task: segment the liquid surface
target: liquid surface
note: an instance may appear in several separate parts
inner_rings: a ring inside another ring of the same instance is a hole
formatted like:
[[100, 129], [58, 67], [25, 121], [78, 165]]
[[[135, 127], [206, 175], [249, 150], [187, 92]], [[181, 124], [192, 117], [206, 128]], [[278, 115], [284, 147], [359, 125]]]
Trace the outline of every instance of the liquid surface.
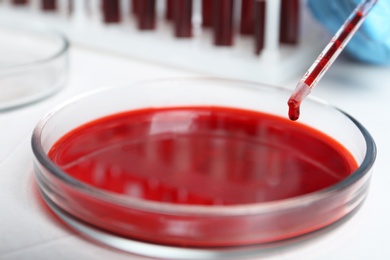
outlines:
[[81, 126], [67, 134], [56, 143], [49, 152], [49, 156], [59, 167], [78, 180], [101, 189], [144, 199], [183, 204], [212, 205], [226, 205], [272, 201], [298, 196], [329, 187], [350, 175], [357, 167], [355, 160], [342, 146], [327, 136], [301, 124], [282, 118], [256, 112], [220, 107], [180, 107], [180, 108], [146, 109], [127, 112], [106, 117]]

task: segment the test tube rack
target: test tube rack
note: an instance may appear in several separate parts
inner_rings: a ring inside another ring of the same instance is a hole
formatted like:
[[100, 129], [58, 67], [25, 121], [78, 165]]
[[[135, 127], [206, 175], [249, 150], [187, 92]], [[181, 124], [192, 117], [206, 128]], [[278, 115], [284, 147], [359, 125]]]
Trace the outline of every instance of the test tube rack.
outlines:
[[[300, 32], [299, 42], [294, 44], [284, 44], [279, 42], [279, 33], [281, 0], [257, 0], [266, 2], [265, 9], [264, 46], [259, 54], [254, 53], [253, 41], [252, 37], [235, 34], [234, 39], [234, 44], [230, 46], [216, 46], [212, 42], [212, 29], [202, 27], [201, 0], [193, 0], [192, 31], [192, 36], [187, 38], [178, 38], [173, 35], [171, 22], [167, 21], [165, 11], [164, 0], [156, 0], [156, 27], [152, 30], [138, 30], [135, 19], [131, 14], [131, 0], [119, 0], [120, 6], [120, 22], [108, 23], [104, 21], [100, 0], [57, 0], [55, 10], [43, 10], [41, 0], [18, 0], [29, 4], [16, 5], [10, 0], [0, 0], [0, 19], [11, 21], [35, 21], [47, 24], [63, 32], [71, 40], [72, 44], [77, 44], [164, 64], [183, 68], [213, 76], [241, 79], [273, 84], [283, 84], [292, 77], [303, 74], [314, 60], [324, 45], [324, 32], [314, 21], [305, 7], [305, 0], [300, 0]], [[241, 1], [234, 1], [235, 9], [233, 20], [237, 22]]]

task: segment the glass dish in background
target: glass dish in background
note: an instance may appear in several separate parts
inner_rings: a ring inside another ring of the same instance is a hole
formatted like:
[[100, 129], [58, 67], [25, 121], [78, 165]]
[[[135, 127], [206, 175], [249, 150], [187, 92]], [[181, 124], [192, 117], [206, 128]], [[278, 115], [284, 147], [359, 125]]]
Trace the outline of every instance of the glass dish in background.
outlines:
[[10, 109], [37, 101], [54, 93], [64, 86], [67, 78], [68, 66], [68, 56], [69, 42], [62, 34], [42, 24], [36, 23], [8, 23], [0, 20], [0, 110]]
[[[351, 154], [358, 164], [358, 169], [345, 179], [327, 188], [296, 197], [266, 202], [237, 205], [197, 206], [150, 201], [113, 193], [86, 184], [72, 177], [58, 167], [47, 155], [54, 143], [64, 135], [78, 126], [102, 117], [134, 109], [189, 106], [211, 106], [230, 107], [263, 112], [273, 115], [287, 118], [287, 101], [291, 92], [286, 89], [247, 82], [212, 79], [177, 79], [155, 81], [95, 91], [70, 100], [52, 111], [37, 124], [32, 137], [32, 146], [35, 160], [35, 175], [41, 194], [50, 207], [69, 225], [94, 239], [120, 249], [135, 253], [172, 259], [212, 259], [216, 258], [225, 259], [230, 255], [239, 256], [249, 255], [254, 252], [252, 247], [245, 249], [249, 244], [268, 245], [313, 232], [328, 226], [346, 217], [361, 205], [367, 194], [372, 167], [376, 156], [375, 142], [365, 128], [352, 117], [336, 108], [314, 98], [309, 98], [302, 107], [302, 114], [299, 122], [315, 129], [333, 138], [344, 146]], [[126, 231], [119, 236], [116, 232], [119, 228]], [[144, 242], [150, 240], [159, 240], [160, 244]], [[178, 240], [184, 247], [174, 245]], [[146, 219], [143, 225], [139, 219]], [[101, 212], [103, 207], [106, 213]]]

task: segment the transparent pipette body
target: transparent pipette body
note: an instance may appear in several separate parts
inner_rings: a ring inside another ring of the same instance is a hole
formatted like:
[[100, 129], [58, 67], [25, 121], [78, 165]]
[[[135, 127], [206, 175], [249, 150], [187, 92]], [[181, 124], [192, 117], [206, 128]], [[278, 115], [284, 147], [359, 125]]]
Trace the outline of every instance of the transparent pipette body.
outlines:
[[[376, 4], [377, 0], [363, 0], [354, 10], [347, 19], [321, 53], [297, 85], [288, 102], [290, 108], [289, 115], [291, 119], [296, 120], [299, 115], [299, 106], [303, 99], [309, 94], [332, 64], [349, 41], [359, 28], [374, 5]], [[298, 110], [291, 114], [291, 108], [298, 108]], [[291, 115], [295, 113], [295, 117]]]

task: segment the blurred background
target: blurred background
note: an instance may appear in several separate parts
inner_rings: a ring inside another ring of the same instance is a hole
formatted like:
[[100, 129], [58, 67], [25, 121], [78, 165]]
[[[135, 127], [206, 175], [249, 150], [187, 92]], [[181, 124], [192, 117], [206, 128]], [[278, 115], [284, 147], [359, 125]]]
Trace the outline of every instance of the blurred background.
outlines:
[[0, 3], [0, 17], [9, 21], [28, 22], [38, 21], [47, 24], [61, 31], [75, 44], [168, 65], [188, 69], [198, 72], [225, 77], [259, 81], [265, 83], [280, 84], [295, 75], [304, 73], [329, 38], [312, 18], [305, 6], [306, 0], [275, 0], [269, 1], [239, 0], [76, 0], [3, 0]]
[[[173, 77], [198, 77], [213, 76], [248, 80], [293, 88], [331, 38], [317, 23], [306, 8], [306, 0], [78, 0], [0, 0], [0, 124], [2, 128], [0, 132], [0, 259], [150, 259], [140, 256], [130, 255], [93, 243], [67, 227], [45, 206], [36, 188], [33, 171], [31, 144], [31, 133], [38, 121], [56, 106], [74, 96], [101, 87], [127, 85], [137, 81]], [[315, 95], [329, 101], [358, 119], [372, 134], [378, 146], [378, 156], [370, 192], [366, 202], [356, 215], [327, 234], [298, 247], [282, 248], [267, 255], [264, 259], [390, 259], [390, 249], [388, 243], [390, 210], [389, 191], [388, 158], [390, 154], [390, 126], [387, 122], [390, 73], [388, 68], [358, 63], [340, 57], [325, 76], [316, 90]], [[38, 62], [19, 67], [7, 67], [10, 62], [20, 63], [19, 56], [30, 62], [38, 57]], [[67, 38], [56, 37], [58, 31]], [[24, 30], [14, 31], [15, 26]], [[68, 49], [66, 38], [71, 43]], [[34, 33], [24, 33], [31, 29]]]

